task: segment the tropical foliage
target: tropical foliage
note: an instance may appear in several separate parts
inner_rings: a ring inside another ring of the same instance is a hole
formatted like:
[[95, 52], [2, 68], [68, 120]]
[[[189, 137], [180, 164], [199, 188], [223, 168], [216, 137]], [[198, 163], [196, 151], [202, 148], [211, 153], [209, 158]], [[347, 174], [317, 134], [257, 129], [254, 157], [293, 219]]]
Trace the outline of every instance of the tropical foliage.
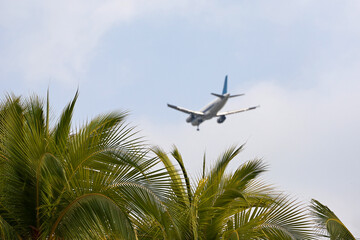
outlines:
[[312, 198], [311, 204], [312, 214], [316, 223], [317, 231], [319, 237], [324, 237], [328, 238], [332, 240], [355, 240], [355, 237], [351, 233], [341, 221], [329, 208], [318, 201]]
[[337, 217], [325, 206], [313, 199], [312, 208], [316, 221], [322, 232], [318, 235], [314, 235], [313, 225], [306, 208], [298, 202], [280, 193], [259, 178], [268, 168], [261, 159], [256, 159], [243, 163], [233, 171], [229, 171], [229, 165], [242, 150], [243, 146], [230, 148], [222, 154], [211, 168], [206, 168], [205, 156], [202, 175], [196, 180], [190, 179], [181, 154], [175, 146], [170, 154], [174, 160], [158, 147], [149, 148], [133, 127], [125, 123], [126, 112], [115, 112], [99, 116], [78, 127], [72, 125], [72, 117], [78, 93], [65, 108], [57, 122], [50, 121], [55, 118], [50, 115], [49, 96], [43, 101], [37, 97], [24, 98], [8, 95], [0, 105], [0, 239], [168, 239], [172, 240], [261, 239], [313, 239], [321, 235], [334, 239], [355, 239]]
[[[168, 200], [167, 205], [171, 206], [171, 214], [175, 217], [178, 227], [175, 231], [179, 238], [170, 239], [313, 239], [312, 230], [306, 214], [306, 208], [282, 195], [275, 192], [273, 188], [263, 183], [258, 178], [266, 169], [266, 165], [259, 159], [249, 161], [239, 166], [234, 173], [226, 173], [229, 163], [239, 154], [243, 146], [231, 148], [221, 155], [215, 166], [206, 172], [204, 167], [202, 177], [192, 186], [179, 151], [175, 147], [171, 154], [179, 165], [181, 170], [177, 171], [167, 155], [157, 147], [154, 151], [164, 164], [171, 176], [173, 193], [172, 198]], [[156, 238], [163, 239], [160, 233]], [[148, 238], [154, 238], [154, 234]]]
[[166, 196], [168, 183], [166, 172], [149, 170], [156, 164], [156, 159], [146, 158], [146, 151], [141, 140], [137, 137], [134, 129], [124, 124], [125, 113], [112, 113], [97, 117], [78, 129], [72, 128], [71, 123], [72, 115], [77, 95], [64, 110], [58, 122], [51, 127], [49, 112], [49, 100], [45, 104], [35, 96], [25, 100], [11, 95], [2, 103], [0, 111], [0, 227], [0, 239], [136, 239], [136, 219], [144, 219], [150, 217], [160, 222], [164, 219], [157, 219], [166, 210], [162, 204]]

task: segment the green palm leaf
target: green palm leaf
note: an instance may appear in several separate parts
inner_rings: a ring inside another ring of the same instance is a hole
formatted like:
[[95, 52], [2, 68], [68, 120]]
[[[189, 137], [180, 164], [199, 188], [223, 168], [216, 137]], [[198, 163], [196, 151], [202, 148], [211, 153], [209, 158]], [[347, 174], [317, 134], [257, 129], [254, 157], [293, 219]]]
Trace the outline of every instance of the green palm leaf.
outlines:
[[256, 206], [242, 210], [232, 216], [227, 224], [228, 231], [224, 233], [226, 235], [232, 236], [234, 229], [240, 237], [240, 239], [314, 239], [312, 232], [311, 224], [308, 220], [306, 209], [298, 203], [284, 196], [280, 196], [271, 203], [259, 204]]
[[[276, 192], [272, 187], [262, 182], [259, 177], [268, 167], [259, 159], [252, 160], [240, 165], [233, 173], [227, 173], [226, 169], [229, 164], [241, 151], [243, 146], [230, 148], [220, 157], [215, 165], [207, 174], [204, 170], [202, 177], [192, 186], [179, 151], [175, 147], [171, 154], [179, 165], [180, 171], [172, 163], [165, 153], [157, 148], [155, 152], [162, 161], [168, 170], [172, 185], [173, 197], [165, 201], [174, 223], [177, 227], [166, 225], [150, 228], [149, 224], [144, 224], [143, 229], [159, 233], [161, 228], [170, 228], [170, 232], [174, 230], [179, 231], [170, 239], [313, 239], [312, 229], [308, 220], [305, 209], [300, 204], [290, 200]], [[155, 239], [162, 239], [159, 234]]]
[[312, 198], [311, 205], [311, 211], [315, 221], [317, 225], [318, 235], [323, 237], [327, 237], [331, 239], [337, 240], [348, 239], [350, 240], [355, 238], [351, 233], [336, 215], [326, 206], [322, 204], [318, 201]]
[[[78, 129], [71, 128], [71, 120], [78, 93], [63, 111], [57, 124], [52, 129], [49, 120], [49, 105], [47, 101], [45, 112], [43, 102], [37, 97], [23, 99], [12, 96], [7, 97], [0, 107], [0, 235], [7, 239], [18, 238], [33, 239], [88, 239], [97, 238], [136, 239], [139, 219], [153, 219], [161, 225], [174, 225], [164, 202], [169, 198], [171, 191], [168, 174], [164, 169], [157, 167], [158, 159], [148, 157], [148, 151], [135, 129], [123, 122], [127, 113], [111, 113], [97, 117]], [[164, 235], [171, 236], [170, 232], [165, 228]]]

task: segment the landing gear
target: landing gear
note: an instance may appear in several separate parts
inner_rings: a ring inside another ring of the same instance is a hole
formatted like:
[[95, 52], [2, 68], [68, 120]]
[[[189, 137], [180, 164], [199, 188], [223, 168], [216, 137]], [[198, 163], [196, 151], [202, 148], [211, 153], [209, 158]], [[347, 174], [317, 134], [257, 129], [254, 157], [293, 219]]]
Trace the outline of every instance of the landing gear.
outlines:
[[199, 131], [199, 125], [197, 125], [197, 131]]

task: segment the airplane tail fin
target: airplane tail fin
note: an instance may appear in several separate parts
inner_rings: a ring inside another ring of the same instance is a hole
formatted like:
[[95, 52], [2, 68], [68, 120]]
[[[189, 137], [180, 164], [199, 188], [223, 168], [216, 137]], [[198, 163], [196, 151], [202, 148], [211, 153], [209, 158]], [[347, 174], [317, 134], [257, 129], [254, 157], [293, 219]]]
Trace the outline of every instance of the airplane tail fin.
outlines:
[[[227, 94], [227, 85], [228, 75], [225, 76], [225, 77], [223, 89], [222, 94], [210, 93], [213, 95], [220, 98], [224, 98], [225, 96], [223, 95]], [[237, 94], [235, 95], [230, 95], [229, 98], [238, 97], [238, 96], [242, 96], [245, 94]]]
[[227, 81], [228, 77], [226, 74], [223, 88], [223, 92], [222, 93], [223, 95], [227, 93]]

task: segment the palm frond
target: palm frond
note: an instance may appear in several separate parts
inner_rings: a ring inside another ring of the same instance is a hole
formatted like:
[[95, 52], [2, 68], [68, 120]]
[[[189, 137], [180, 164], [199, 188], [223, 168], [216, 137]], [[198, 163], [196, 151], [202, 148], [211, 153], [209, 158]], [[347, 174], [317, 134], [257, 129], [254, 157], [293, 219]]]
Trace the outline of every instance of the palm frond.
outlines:
[[241, 239], [316, 239], [312, 231], [312, 227], [307, 215], [307, 209], [300, 204], [293, 200], [289, 199], [285, 196], [281, 196], [270, 203], [268, 202], [259, 202], [259, 204], [245, 209], [240, 209], [228, 220], [226, 230], [223, 236], [231, 236], [235, 230], [240, 238]]
[[182, 171], [184, 178], [186, 186], [189, 203], [190, 205], [192, 202], [192, 197], [193, 199], [192, 193], [189, 176], [188, 175], [185, 167], [183, 161], [182, 157], [177, 148], [174, 145], [174, 148], [171, 154], [178, 163]]
[[[237, 198], [242, 198], [245, 202], [247, 198], [247, 194], [255, 195], [255, 193], [250, 191], [247, 188], [251, 182], [255, 179], [262, 173], [266, 170], [266, 165], [260, 160], [253, 160], [243, 164], [232, 174], [230, 178], [226, 179], [223, 188], [223, 192], [217, 198], [213, 206], [225, 206], [229, 203], [233, 201]], [[262, 193], [257, 193], [263, 198], [267, 194], [269, 189], [265, 189], [267, 190]]]
[[311, 203], [311, 212], [317, 225], [317, 231], [319, 236], [323, 236], [327, 237], [331, 239], [336, 239], [343, 240], [348, 239], [350, 240], [355, 238], [338, 217], [329, 208], [318, 201], [312, 198]]
[[123, 209], [112, 200], [104, 195], [96, 193], [91, 194], [87, 194], [79, 197], [69, 204], [67, 208], [64, 209], [57, 219], [52, 227], [52, 230], [49, 236], [56, 236], [56, 238], [73, 239], [136, 239], [135, 231], [127, 214], [123, 212]]
[[[147, 157], [148, 150], [143, 143], [143, 139], [137, 135], [137, 131], [124, 122], [126, 112], [112, 113], [99, 116], [70, 134], [72, 115], [78, 93], [64, 110], [58, 123], [53, 129], [49, 129], [49, 104], [47, 100], [45, 112], [43, 102], [35, 96], [24, 100], [10, 95], [0, 106], [0, 235], [9, 236], [13, 233], [20, 238], [50, 238], [83, 239], [99, 238], [136, 239], [137, 218], [150, 218], [156, 220], [162, 226], [175, 225], [164, 203], [171, 195], [171, 190], [168, 173], [164, 169], [155, 167], [158, 162], [157, 158]], [[165, 230], [166, 236], [172, 236], [168, 226]]]
[[[57, 125], [53, 130], [53, 134], [54, 144], [57, 148], [64, 149], [65, 146], [69, 138], [71, 126], [71, 122], [74, 108], [78, 97], [78, 93], [77, 91], [73, 99], [66, 107], [63, 111], [61, 115], [60, 119]], [[47, 114], [47, 119], [49, 118], [48, 115], [50, 114]], [[47, 105], [49, 105], [48, 101]], [[58, 152], [61, 153], [61, 151]], [[48, 106], [46, 107], [49, 108]], [[47, 122], [49, 121], [48, 119]]]
[[181, 176], [166, 154], [160, 148], [156, 147], [152, 149], [154, 150], [153, 151], [161, 161], [164, 165], [168, 173], [171, 180], [171, 186], [172, 190], [176, 197], [175, 200], [176, 201], [180, 204], [185, 204], [187, 199], [185, 193], [184, 187]]
[[232, 146], [234, 147], [231, 147], [222, 154], [221, 155], [217, 161], [216, 165], [212, 168], [211, 172], [209, 173], [210, 181], [211, 183], [213, 178], [215, 182], [219, 180], [217, 179], [221, 179], [226, 169], [226, 168], [232, 159], [234, 159], [242, 150], [244, 146], [245, 145], [242, 145], [238, 147]]

